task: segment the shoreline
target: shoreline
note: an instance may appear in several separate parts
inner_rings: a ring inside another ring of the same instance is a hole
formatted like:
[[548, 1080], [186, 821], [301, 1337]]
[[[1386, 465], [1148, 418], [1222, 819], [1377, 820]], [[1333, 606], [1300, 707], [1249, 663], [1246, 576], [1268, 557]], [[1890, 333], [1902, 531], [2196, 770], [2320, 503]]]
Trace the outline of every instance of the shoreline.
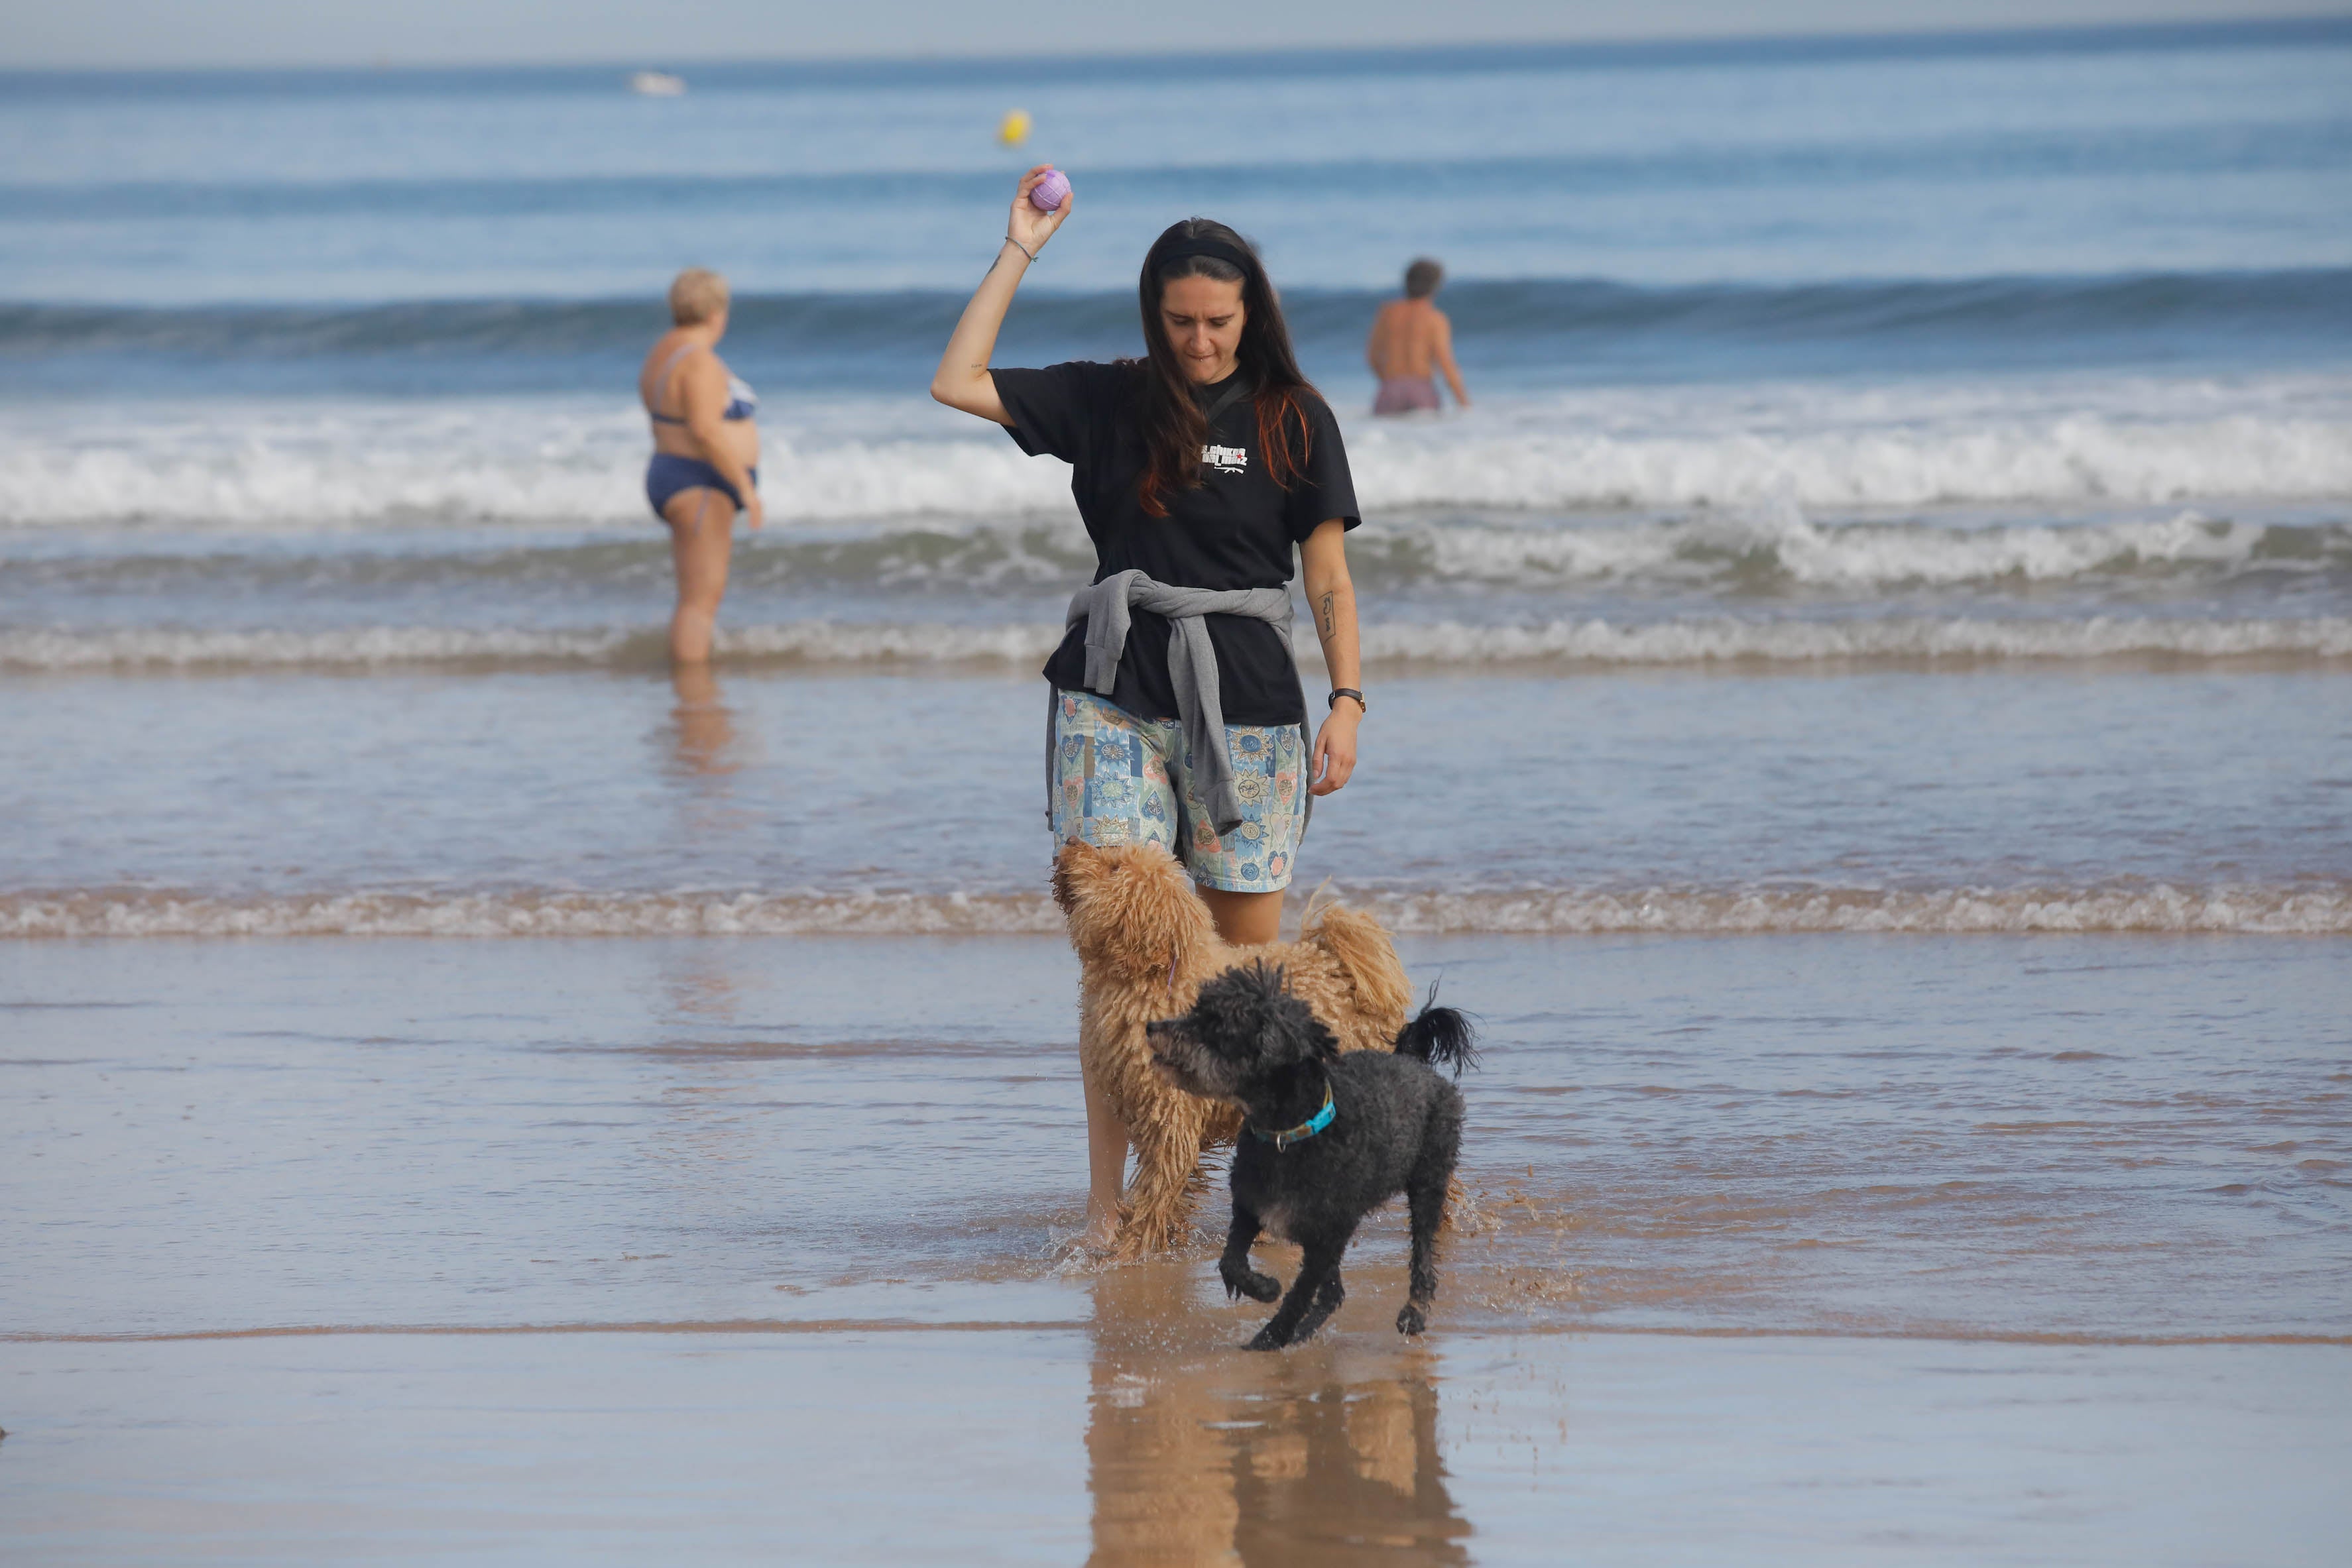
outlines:
[[[333, 1324], [104, 1333], [0, 1332], [0, 1345], [97, 1345], [206, 1343], [281, 1339], [495, 1337], [612, 1335], [801, 1335], [1033, 1333], [1086, 1331], [1099, 1326], [1090, 1319], [925, 1320], [878, 1318], [797, 1320], [782, 1319], [509, 1324]], [[1875, 1331], [1843, 1328], [1622, 1325], [1531, 1322], [1506, 1327], [1491, 1323], [1434, 1329], [1428, 1342], [1596, 1336], [1685, 1340], [1842, 1342], [2094, 1349], [2150, 1349], [2251, 1347], [2352, 1348], [2352, 1333], [2185, 1333], [2104, 1334], [2061, 1331]]]

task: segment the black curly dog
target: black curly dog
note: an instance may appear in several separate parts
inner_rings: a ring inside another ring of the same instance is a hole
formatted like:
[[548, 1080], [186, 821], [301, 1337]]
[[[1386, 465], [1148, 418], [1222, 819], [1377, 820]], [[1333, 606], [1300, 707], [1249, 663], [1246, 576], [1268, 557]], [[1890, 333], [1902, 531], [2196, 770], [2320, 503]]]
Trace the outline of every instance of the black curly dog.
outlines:
[[1229, 1296], [1272, 1301], [1281, 1289], [1276, 1280], [1250, 1267], [1249, 1249], [1263, 1231], [1292, 1240], [1304, 1250], [1299, 1274], [1277, 1312], [1247, 1347], [1274, 1350], [1311, 1336], [1345, 1299], [1339, 1264], [1362, 1218], [1402, 1191], [1409, 1200], [1412, 1240], [1409, 1300], [1396, 1320], [1401, 1333], [1420, 1334], [1437, 1288], [1434, 1247], [1459, 1147], [1464, 1112], [1461, 1095], [1431, 1064], [1475, 1065], [1471, 1028], [1456, 1009], [1429, 1005], [1400, 1032], [1391, 1054], [1366, 1051], [1344, 1053], [1304, 1001], [1286, 992], [1282, 972], [1261, 963], [1230, 969], [1203, 986], [1192, 1010], [1181, 1018], [1150, 1023], [1145, 1032], [1155, 1061], [1188, 1092], [1242, 1103], [1246, 1116], [1231, 1170], [1234, 1216], [1219, 1268]]

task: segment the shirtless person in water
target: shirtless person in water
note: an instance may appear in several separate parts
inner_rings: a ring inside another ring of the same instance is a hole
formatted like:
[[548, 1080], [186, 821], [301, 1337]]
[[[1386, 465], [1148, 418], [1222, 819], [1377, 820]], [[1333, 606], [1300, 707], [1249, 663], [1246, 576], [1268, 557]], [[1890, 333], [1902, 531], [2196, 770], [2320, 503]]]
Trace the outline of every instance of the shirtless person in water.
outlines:
[[1383, 305], [1376, 318], [1366, 347], [1367, 361], [1381, 382], [1373, 413], [1385, 416], [1440, 408], [1432, 368], [1442, 370], [1457, 404], [1467, 408], [1469, 401], [1452, 352], [1450, 320], [1433, 302], [1444, 273], [1439, 262], [1424, 257], [1412, 262], [1404, 274], [1405, 298]]

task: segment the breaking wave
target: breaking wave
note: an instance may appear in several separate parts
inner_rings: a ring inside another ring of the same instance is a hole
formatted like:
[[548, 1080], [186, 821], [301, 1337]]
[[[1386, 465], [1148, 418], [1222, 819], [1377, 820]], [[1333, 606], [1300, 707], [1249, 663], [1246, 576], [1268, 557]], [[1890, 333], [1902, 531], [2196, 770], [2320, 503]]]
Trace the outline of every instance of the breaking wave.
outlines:
[[[2127, 660], [2190, 664], [2244, 660], [2316, 664], [2352, 660], [2352, 617], [2238, 621], [2102, 617], [2078, 621], [1903, 618], [1853, 621], [1746, 621], [1725, 618], [1623, 625], [1593, 619], [1520, 625], [1391, 622], [1365, 630], [1362, 653], [1368, 665], [1574, 671], [1582, 668]], [[644, 630], [485, 630], [425, 627], [373, 627], [331, 631], [0, 630], [0, 670], [26, 673], [378, 669], [407, 666], [486, 669], [656, 667], [666, 657], [660, 632]], [[730, 664], [748, 667], [940, 665], [1032, 674], [1061, 639], [1058, 624], [964, 625], [811, 622], [722, 629], [718, 650]], [[1303, 666], [1320, 668], [1318, 651], [1300, 647]]]
[[[1528, 589], [1625, 586], [1760, 594], [2069, 583], [2129, 589], [2154, 581], [2201, 586], [2255, 573], [2279, 579], [2334, 576], [2352, 584], [2352, 523], [2228, 520], [2184, 510], [2167, 517], [1974, 524], [1822, 520], [1787, 505], [1633, 520], [1377, 520], [1350, 538], [1349, 562], [1358, 580], [1383, 590], [1471, 585]], [[642, 590], [666, 582], [671, 570], [665, 544], [648, 532], [633, 538], [468, 538], [436, 548], [242, 549], [93, 549], [20, 555], [7, 562], [12, 580], [28, 591], [255, 593], [404, 591], [520, 584], [538, 590]], [[962, 595], [1027, 587], [1066, 591], [1091, 574], [1094, 554], [1075, 519], [998, 523], [904, 523], [818, 530], [774, 530], [740, 543], [730, 571], [736, 588], [839, 588], [853, 591], [938, 591]]]
[[[1344, 416], [1360, 501], [1369, 516], [1457, 508], [1516, 511], [1768, 507], [1880, 508], [1958, 504], [2182, 504], [2204, 499], [2296, 500], [2352, 497], [2352, 390], [2337, 377], [2275, 378], [2257, 383], [2174, 382], [2027, 382], [1865, 390], [1756, 384], [1740, 388], [1607, 389], [1486, 403], [1458, 420], [1379, 423]], [[37, 528], [110, 524], [175, 525], [284, 534], [380, 523], [652, 524], [642, 496], [643, 418], [625, 403], [541, 398], [294, 404], [227, 401], [121, 411], [16, 411], [0, 430], [0, 525]], [[774, 406], [761, 484], [776, 524], [824, 524], [913, 517], [976, 519], [1071, 513], [1067, 472], [924, 402], [880, 398]]]
[[1634, 427], [1600, 409], [1523, 416], [1507, 431], [1478, 420], [1350, 431], [1350, 458], [1363, 504], [1377, 508], [1572, 509], [1793, 505], [1807, 507], [1902, 507], [1968, 503], [2175, 503], [2216, 497], [2273, 499], [2341, 497], [2352, 492], [2352, 420], [2332, 412], [2144, 416], [2086, 408], [2019, 412], [1994, 407], [1927, 411], [1777, 406], [1765, 396], [1741, 420], [1735, 410], [1713, 411], [1699, 428]]
[[2187, 510], [2168, 517], [1961, 527], [1918, 523], [1826, 522], [1785, 504], [1612, 526], [1510, 526], [1495, 523], [1415, 523], [1382, 528], [1349, 541], [1358, 574], [1397, 586], [1435, 581], [1507, 584], [1642, 583], [1770, 592], [1775, 588], [1854, 590], [2158, 579], [2216, 580], [2254, 570], [2291, 575], [2352, 570], [2352, 527], [2218, 520]]
[[[1059, 935], [1063, 918], [1045, 894], [976, 893], [610, 894], [530, 893], [426, 895], [363, 893], [235, 899], [162, 893], [71, 892], [0, 895], [0, 938], [295, 936], [564, 937], [690, 936]], [[1493, 893], [1366, 889], [1349, 897], [1402, 934], [2137, 933], [2352, 936], [2352, 885], [1963, 889], [1909, 892], [1840, 889], [1597, 891], [1535, 888]]]

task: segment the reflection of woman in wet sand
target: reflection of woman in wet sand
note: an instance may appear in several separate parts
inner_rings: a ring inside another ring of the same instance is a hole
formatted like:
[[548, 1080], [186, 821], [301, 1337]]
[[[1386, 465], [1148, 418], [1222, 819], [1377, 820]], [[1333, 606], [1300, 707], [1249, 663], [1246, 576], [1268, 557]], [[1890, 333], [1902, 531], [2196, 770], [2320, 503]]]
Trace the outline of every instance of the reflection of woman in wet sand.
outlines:
[[754, 418], [758, 401], [749, 386], [730, 375], [715, 347], [727, 329], [730, 298], [725, 280], [715, 273], [694, 267], [678, 274], [668, 293], [674, 326], [650, 350], [641, 370], [639, 392], [652, 423], [655, 449], [646, 477], [648, 504], [671, 530], [678, 596], [668, 632], [672, 660], [696, 664], [709, 658], [715, 617], [727, 583], [734, 519], [740, 509], [754, 530], [763, 523], [763, 509], [756, 487], [759, 440]]

